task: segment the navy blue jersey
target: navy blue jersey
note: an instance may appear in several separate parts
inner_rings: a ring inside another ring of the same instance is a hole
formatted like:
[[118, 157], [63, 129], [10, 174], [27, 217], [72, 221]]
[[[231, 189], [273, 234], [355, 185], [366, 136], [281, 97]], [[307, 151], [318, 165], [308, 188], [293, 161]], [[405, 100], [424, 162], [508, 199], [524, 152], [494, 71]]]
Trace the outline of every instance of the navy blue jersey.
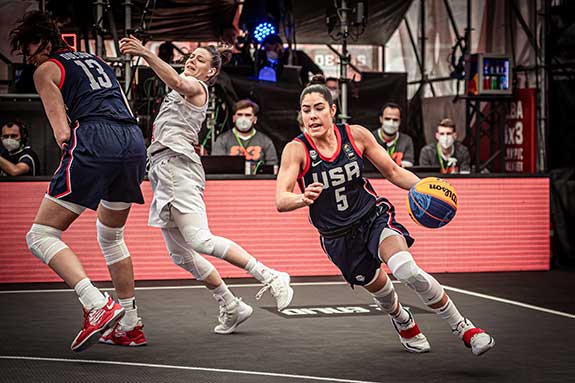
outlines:
[[376, 193], [368, 180], [363, 177], [363, 163], [362, 154], [356, 148], [348, 125], [336, 124], [334, 127], [339, 147], [331, 158], [327, 158], [320, 153], [309, 136], [305, 133], [300, 135], [295, 139], [303, 143], [307, 149], [306, 162], [304, 169], [297, 179], [302, 192], [308, 184], [315, 182], [323, 183], [323, 191], [315, 202], [309, 208], [311, 223], [321, 232], [328, 232], [348, 227], [356, 222], [374, 208], [376, 200]]
[[62, 76], [59, 85], [67, 111], [68, 116], [71, 122], [86, 120], [105, 120], [132, 123], [137, 123], [128, 106], [118, 81], [113, 70], [105, 62], [95, 55], [83, 52], [76, 52], [69, 50], [62, 50], [50, 55], [50, 61], [54, 62], [59, 66]]

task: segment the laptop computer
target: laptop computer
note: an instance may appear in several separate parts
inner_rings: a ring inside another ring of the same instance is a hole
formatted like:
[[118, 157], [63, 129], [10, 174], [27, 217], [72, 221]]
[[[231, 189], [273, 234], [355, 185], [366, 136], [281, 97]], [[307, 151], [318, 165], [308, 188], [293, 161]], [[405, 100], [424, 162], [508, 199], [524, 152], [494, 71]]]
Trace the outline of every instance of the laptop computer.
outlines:
[[201, 156], [201, 160], [206, 174], [245, 174], [245, 157], [241, 156], [213, 155], [208, 156]]

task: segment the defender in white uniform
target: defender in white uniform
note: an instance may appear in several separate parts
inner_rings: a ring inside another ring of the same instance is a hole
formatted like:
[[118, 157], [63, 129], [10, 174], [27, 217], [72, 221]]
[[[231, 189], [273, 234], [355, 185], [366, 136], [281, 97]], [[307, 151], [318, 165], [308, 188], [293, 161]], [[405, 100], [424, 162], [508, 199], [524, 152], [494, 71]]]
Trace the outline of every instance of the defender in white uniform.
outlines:
[[131, 36], [120, 41], [122, 54], [129, 54], [143, 57], [159, 77], [172, 90], [165, 98], [154, 124], [152, 142], [148, 150], [151, 165], [149, 176], [154, 195], [150, 210], [149, 225], [161, 228], [169, 252], [175, 264], [190, 272], [211, 290], [220, 306], [219, 324], [214, 329], [215, 333], [226, 334], [232, 333], [238, 325], [250, 317], [253, 309], [231, 293], [212, 264], [197, 253], [215, 256], [244, 269], [265, 285], [256, 298], [259, 298], [268, 288], [276, 300], [278, 310], [284, 309], [292, 300], [293, 290], [289, 285], [289, 274], [271, 269], [259, 262], [241, 247], [228, 239], [213, 235], [209, 229], [203, 196], [205, 187], [205, 174], [194, 146], [198, 144], [198, 134], [205, 118], [209, 95], [206, 83], [214, 82], [220, 70], [222, 62], [220, 52], [214, 46], [198, 47], [186, 61], [184, 72], [180, 75], [170, 66], [144, 47], [138, 39]]

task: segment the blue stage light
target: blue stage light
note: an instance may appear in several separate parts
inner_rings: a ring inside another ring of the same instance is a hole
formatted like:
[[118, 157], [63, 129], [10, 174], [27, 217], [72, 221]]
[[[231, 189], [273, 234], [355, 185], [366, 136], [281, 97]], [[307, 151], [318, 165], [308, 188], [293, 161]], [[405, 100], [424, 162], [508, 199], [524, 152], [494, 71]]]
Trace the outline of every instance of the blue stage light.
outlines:
[[254, 37], [260, 44], [268, 35], [277, 33], [276, 32], [275, 27], [271, 24], [267, 22], [263, 22], [265, 23], [261, 23], [257, 26], [256, 27], [254, 31]]

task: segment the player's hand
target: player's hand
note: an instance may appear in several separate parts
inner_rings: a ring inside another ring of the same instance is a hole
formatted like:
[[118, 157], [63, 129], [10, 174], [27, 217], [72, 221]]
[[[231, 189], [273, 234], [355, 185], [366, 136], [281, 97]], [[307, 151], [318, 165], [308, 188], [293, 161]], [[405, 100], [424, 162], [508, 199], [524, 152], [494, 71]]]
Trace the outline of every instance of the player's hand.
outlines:
[[119, 43], [120, 45], [120, 52], [123, 54], [129, 54], [135, 56], [141, 56], [145, 55], [148, 51], [144, 46], [141, 41], [131, 34], [129, 37], [125, 37], [121, 39]]
[[322, 184], [318, 182], [314, 182], [306, 187], [302, 196], [302, 202], [307, 206], [308, 206], [314, 203], [314, 202], [319, 196], [323, 189], [323, 184]]
[[55, 137], [57, 144], [60, 148], [61, 149], [63, 150], [65, 146], [67, 146], [70, 139], [70, 133], [68, 130], [67, 134], [57, 135]]

